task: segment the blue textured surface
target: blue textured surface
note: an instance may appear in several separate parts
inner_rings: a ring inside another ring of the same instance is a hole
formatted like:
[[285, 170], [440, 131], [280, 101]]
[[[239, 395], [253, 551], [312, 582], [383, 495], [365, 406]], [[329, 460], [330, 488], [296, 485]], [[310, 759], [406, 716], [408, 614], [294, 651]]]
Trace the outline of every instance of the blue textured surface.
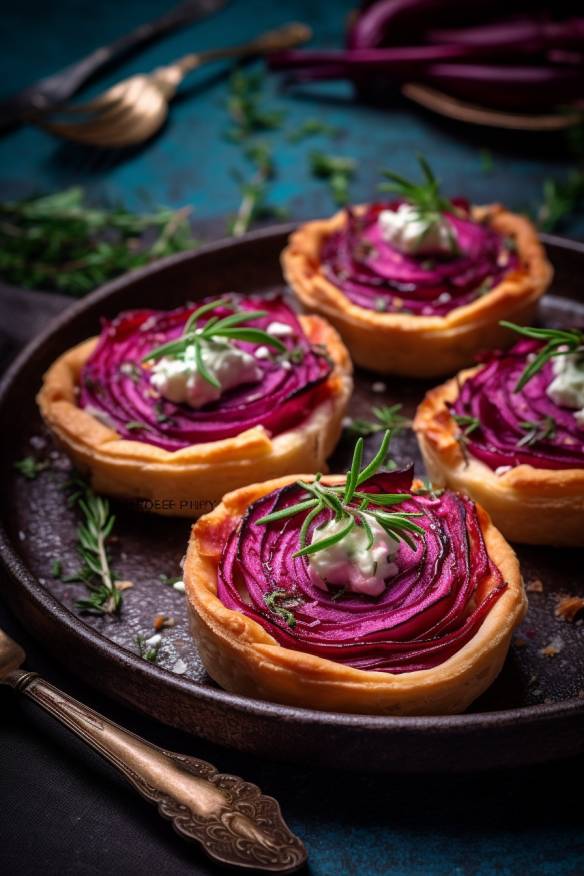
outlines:
[[[524, 876], [581, 876], [584, 872], [584, 856], [579, 803], [570, 804], [566, 795], [571, 789], [581, 795], [583, 761], [543, 769], [450, 779], [356, 778], [323, 773], [321, 791], [310, 772], [256, 763], [237, 754], [213, 751], [208, 754], [224, 768], [252, 778], [280, 799], [292, 827], [306, 840], [313, 876]], [[290, 207], [293, 217], [328, 213], [332, 207], [326, 186], [309, 176], [307, 157], [313, 147], [359, 158], [359, 171], [352, 190], [356, 200], [372, 197], [380, 166], [413, 172], [415, 149], [428, 154], [450, 193], [463, 192], [476, 201], [501, 199], [517, 209], [537, 204], [544, 176], [565, 177], [571, 168], [560, 148], [546, 156], [533, 140], [498, 136], [484, 142], [480, 133], [444, 123], [406, 109], [391, 111], [354, 106], [348, 86], [333, 84], [285, 95], [271, 79], [266, 85], [267, 105], [286, 109], [285, 129], [264, 136], [274, 147], [279, 174], [272, 188], [272, 202]], [[190, 76], [162, 134], [140, 151], [107, 155], [61, 143], [36, 129], [22, 128], [0, 139], [0, 197], [15, 196], [82, 183], [96, 196], [120, 198], [136, 208], [148, 199], [175, 206], [193, 204], [196, 218], [206, 219], [234, 213], [241, 195], [232, 171], [250, 172], [240, 148], [224, 139], [227, 127], [225, 68], [217, 67]], [[5, 47], [0, 55], [0, 82], [6, 94], [49, 73], [170, 6], [165, 0], [78, 2], [67, 0], [51, 3], [22, 0], [1, 13]], [[260, 30], [295, 18], [313, 25], [319, 45], [337, 45], [352, 0], [281, 0], [236, 0], [223, 13], [171, 36], [100, 81], [98, 90], [129, 72], [150, 69], [192, 50], [247, 39]], [[335, 142], [319, 136], [293, 146], [285, 138], [304, 118], [317, 116], [342, 130]], [[480, 148], [490, 148], [494, 168], [487, 174], [482, 165]], [[584, 221], [574, 221], [566, 230], [584, 234]]]
[[[284, 129], [261, 137], [274, 145], [278, 174], [271, 190], [271, 202], [288, 207], [293, 216], [303, 217], [330, 212], [331, 204], [326, 185], [310, 176], [307, 154], [315, 148], [358, 157], [359, 169], [352, 190], [355, 200], [373, 197], [381, 166], [405, 172], [415, 173], [415, 150], [427, 153], [449, 193], [464, 193], [476, 201], [503, 199], [513, 208], [533, 208], [539, 202], [544, 177], [564, 178], [571, 168], [560, 135], [544, 144], [539, 137], [491, 134], [445, 121], [405, 108], [390, 110], [354, 105], [351, 88], [345, 82], [313, 85], [285, 94], [275, 76], [265, 84], [266, 105], [286, 109]], [[192, 204], [196, 219], [235, 213], [241, 195], [233, 172], [252, 173], [240, 147], [225, 140], [229, 122], [225, 106], [226, 90], [225, 66], [217, 64], [189, 75], [173, 104], [170, 118], [163, 132], [144, 148], [131, 152], [99, 153], [91, 149], [65, 144], [38, 130], [25, 127], [0, 139], [0, 198], [81, 183], [97, 196], [121, 197], [132, 207], [143, 205], [145, 198], [173, 206]], [[168, 0], [85, 3], [81, 0], [60, 0], [56, 3], [23, 0], [2, 12], [3, 32], [10, 35], [0, 57], [0, 88], [7, 94], [59, 68], [142, 21], [153, 18], [173, 4]], [[280, 0], [234, 0], [220, 14], [170, 35], [98, 82], [92, 93], [130, 73], [149, 70], [195, 49], [237, 42], [292, 19], [306, 21], [314, 28], [314, 44], [332, 46], [341, 43], [343, 24], [354, 0]], [[337, 139], [313, 137], [295, 146], [285, 136], [307, 118], [316, 116], [342, 130]], [[494, 163], [491, 172], [483, 170], [481, 149], [489, 149]], [[584, 220], [572, 222], [565, 230], [575, 234], [584, 233]]]

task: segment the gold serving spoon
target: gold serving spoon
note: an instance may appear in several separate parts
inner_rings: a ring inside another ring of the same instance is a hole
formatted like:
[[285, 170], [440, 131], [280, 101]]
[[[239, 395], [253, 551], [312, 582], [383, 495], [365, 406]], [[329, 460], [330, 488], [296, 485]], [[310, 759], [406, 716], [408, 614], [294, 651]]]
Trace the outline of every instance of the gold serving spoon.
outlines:
[[148, 74], [138, 74], [118, 83], [96, 98], [84, 104], [65, 105], [54, 112], [57, 116], [74, 114], [76, 120], [48, 120], [45, 115], [32, 116], [28, 119], [46, 130], [70, 140], [99, 147], [114, 148], [136, 145], [152, 137], [166, 120], [169, 104], [187, 73], [209, 62], [232, 58], [240, 59], [295, 47], [311, 38], [311, 29], [302, 23], [292, 22], [277, 29], [265, 32], [249, 42], [234, 46], [189, 54], [169, 65], [159, 68]]
[[120, 771], [143, 797], [156, 804], [161, 815], [170, 820], [179, 834], [200, 844], [210, 857], [224, 864], [250, 869], [256, 872], [288, 873], [298, 869], [306, 860], [306, 851], [302, 843], [284, 823], [277, 800], [262, 794], [256, 786], [234, 776], [221, 774], [210, 764], [202, 760], [164, 750], [129, 732], [46, 682], [35, 673], [21, 669], [26, 656], [21, 647], [0, 630], [0, 682], [10, 686], [35, 702], [75, 733]]

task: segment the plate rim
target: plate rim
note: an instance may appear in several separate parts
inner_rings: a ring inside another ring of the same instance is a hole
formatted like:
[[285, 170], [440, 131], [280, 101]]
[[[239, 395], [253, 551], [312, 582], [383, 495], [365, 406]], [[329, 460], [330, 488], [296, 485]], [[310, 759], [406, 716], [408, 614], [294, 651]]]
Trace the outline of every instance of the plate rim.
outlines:
[[[266, 718], [281, 719], [303, 725], [325, 724], [337, 728], [358, 727], [372, 731], [405, 731], [419, 735], [439, 731], [471, 731], [547, 722], [551, 720], [584, 715], [584, 699], [577, 696], [560, 702], [536, 704], [508, 709], [450, 715], [420, 716], [393, 716], [325, 711], [296, 707], [239, 695], [217, 688], [205, 687], [195, 681], [149, 663], [84, 622], [42, 585], [27, 567], [0, 518], [0, 561], [6, 574], [22, 588], [37, 607], [49, 612], [55, 622], [67, 626], [86, 647], [97, 650], [102, 659], [114, 659], [137, 677], [146, 679], [196, 699], [234, 709], [240, 713]], [[289, 235], [299, 223], [285, 223], [256, 230], [237, 238], [224, 238], [206, 243], [197, 248], [172, 255], [110, 281], [67, 307], [59, 314], [19, 352], [0, 379], [0, 412], [20, 372], [44, 343], [80, 314], [141, 278], [165, 272], [166, 268], [204, 256], [219, 250], [244, 248], [250, 242]], [[541, 239], [547, 244], [584, 255], [584, 243], [553, 235], [541, 234]]]

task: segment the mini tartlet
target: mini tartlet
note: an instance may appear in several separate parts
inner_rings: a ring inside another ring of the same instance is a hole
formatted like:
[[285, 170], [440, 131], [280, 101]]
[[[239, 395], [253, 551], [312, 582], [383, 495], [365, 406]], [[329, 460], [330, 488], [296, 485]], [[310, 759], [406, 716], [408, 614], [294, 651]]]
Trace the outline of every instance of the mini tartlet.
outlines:
[[[306, 470], [322, 470], [341, 433], [342, 421], [352, 389], [352, 363], [334, 328], [318, 316], [297, 316], [281, 298], [247, 298], [231, 295], [228, 299], [166, 311], [129, 311], [104, 324], [101, 335], [78, 344], [60, 356], [46, 372], [37, 400], [45, 423], [78, 468], [89, 476], [96, 492], [136, 501], [141, 509], [171, 516], [198, 516], [214, 507], [227, 491], [259, 479]], [[225, 331], [202, 341], [200, 332], [226, 318]], [[194, 408], [189, 401], [202, 390], [210, 400]], [[220, 384], [219, 397], [211, 385], [201, 379], [200, 369]], [[195, 360], [196, 348], [203, 351], [203, 362]], [[233, 385], [245, 373], [247, 382]], [[188, 388], [189, 403], [182, 397]]]
[[425, 182], [418, 186], [401, 179], [391, 186], [401, 197], [395, 201], [345, 209], [328, 219], [307, 222], [292, 234], [281, 258], [285, 278], [307, 311], [321, 313], [338, 329], [356, 364], [383, 374], [426, 377], [446, 375], [472, 363], [476, 352], [509, 343], [510, 334], [498, 324], [502, 318], [525, 324], [532, 319], [538, 300], [552, 281], [552, 269], [532, 223], [498, 205], [475, 207], [462, 199], [444, 200], [428, 166], [423, 162]]
[[[318, 528], [330, 512], [321, 509], [300, 534], [310, 510], [306, 508], [307, 485], [346, 488], [345, 478], [333, 476], [316, 481], [309, 475], [300, 483], [291, 476], [249, 486], [226, 495], [219, 506], [194, 524], [184, 564], [184, 581], [195, 641], [210, 676], [225, 689], [243, 695], [320, 710], [393, 715], [426, 715], [460, 713], [492, 683], [504, 663], [513, 631], [524, 616], [526, 602], [517, 557], [483, 511], [463, 495], [415, 492], [411, 470], [369, 476], [358, 488], [378, 495], [390, 493], [402, 501], [398, 511], [408, 513], [423, 533], [399, 541], [381, 574], [390, 573], [380, 592], [363, 571], [360, 588], [343, 590], [337, 562], [335, 584], [316, 575], [307, 554], [298, 556], [294, 548], [319, 538]], [[388, 512], [387, 504], [371, 501], [368, 514]], [[302, 501], [304, 509], [286, 517], [287, 508]], [[363, 539], [360, 524], [351, 530]], [[353, 568], [346, 584], [356, 581]], [[352, 502], [355, 514], [360, 498]]]
[[[520, 341], [508, 353], [495, 352], [481, 365], [461, 372], [453, 379], [427, 393], [417, 411], [413, 426], [433, 485], [464, 491], [487, 509], [496, 525], [509, 540], [525, 543], [558, 546], [584, 546], [584, 366], [571, 372], [574, 360], [584, 353], [584, 335], [580, 332], [516, 328], [530, 339]], [[571, 390], [567, 372], [573, 378]]]

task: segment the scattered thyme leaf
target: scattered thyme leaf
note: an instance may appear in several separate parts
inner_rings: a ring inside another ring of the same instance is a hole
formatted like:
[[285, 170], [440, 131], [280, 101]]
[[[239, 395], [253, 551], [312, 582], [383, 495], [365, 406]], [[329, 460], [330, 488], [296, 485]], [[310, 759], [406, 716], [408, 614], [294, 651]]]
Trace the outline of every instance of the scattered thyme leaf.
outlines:
[[51, 576], [56, 579], [60, 579], [62, 575], [62, 561], [56, 558], [52, 561], [50, 569]]
[[579, 211], [584, 203], [584, 171], [575, 171], [562, 181], [551, 178], [546, 178], [543, 183], [542, 201], [537, 210], [536, 216], [539, 227], [545, 231], [555, 231], [563, 225], [564, 221]]
[[285, 117], [285, 111], [278, 109], [266, 109], [263, 105], [263, 91], [264, 77], [261, 71], [255, 71], [247, 72], [241, 69], [236, 69], [230, 77], [227, 107], [233, 126], [227, 133], [227, 138], [238, 143], [243, 142], [249, 135], [260, 131], [280, 129]]
[[29, 480], [35, 480], [39, 473], [45, 470], [49, 467], [49, 462], [46, 460], [37, 460], [32, 456], [28, 456], [16, 461], [13, 464], [14, 469], [18, 471], [20, 475]]
[[299, 604], [299, 599], [285, 589], [277, 589], [265, 594], [264, 595], [264, 602], [269, 610], [280, 617], [293, 629], [296, 625], [297, 621], [291, 609]]
[[524, 447], [528, 447], [547, 440], [552, 440], [555, 435], [556, 427], [556, 421], [550, 416], [545, 416], [542, 421], [531, 421], [527, 420], [519, 423], [520, 428], [526, 433], [516, 444], [517, 448]]
[[314, 150], [310, 155], [310, 166], [313, 176], [327, 180], [335, 205], [344, 206], [349, 202], [349, 184], [354, 177], [357, 167], [357, 161], [349, 157], [333, 155]]
[[[159, 635], [152, 637], [149, 639], [142, 634], [135, 635], [134, 641], [138, 648], [138, 653], [141, 658], [151, 663], [156, 663], [161, 644], [161, 639]], [[151, 638], [155, 638], [155, 644], [150, 644]]]
[[332, 138], [339, 134], [340, 129], [318, 118], [306, 118], [297, 129], [287, 135], [287, 140], [291, 143], [298, 143], [307, 138], [318, 135], [328, 136]]
[[375, 433], [389, 429], [393, 431], [394, 434], [411, 426], [411, 420], [403, 416], [399, 413], [402, 407], [400, 403], [389, 406], [372, 407], [373, 420], [368, 420], [360, 418], [354, 418], [346, 428], [349, 434], [366, 437]]

